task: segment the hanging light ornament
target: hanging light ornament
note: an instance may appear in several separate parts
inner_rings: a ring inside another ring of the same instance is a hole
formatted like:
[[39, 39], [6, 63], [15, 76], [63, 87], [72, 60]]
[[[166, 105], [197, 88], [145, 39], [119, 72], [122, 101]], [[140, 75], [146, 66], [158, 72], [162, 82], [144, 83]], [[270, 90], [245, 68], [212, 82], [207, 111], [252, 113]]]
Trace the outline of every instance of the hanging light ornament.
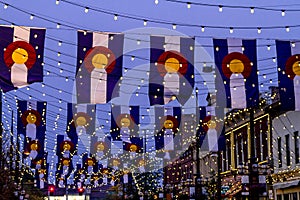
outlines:
[[187, 2], [187, 8], [190, 9], [191, 7], [191, 2]]

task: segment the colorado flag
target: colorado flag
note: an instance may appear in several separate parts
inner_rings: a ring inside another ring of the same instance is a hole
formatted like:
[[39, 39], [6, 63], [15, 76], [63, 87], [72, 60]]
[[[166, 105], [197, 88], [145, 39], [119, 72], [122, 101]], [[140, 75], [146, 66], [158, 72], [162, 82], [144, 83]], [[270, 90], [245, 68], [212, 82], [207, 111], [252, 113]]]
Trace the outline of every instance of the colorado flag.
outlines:
[[177, 36], [150, 36], [150, 43], [151, 46], [150, 51], [150, 64], [149, 87], [149, 95], [150, 105], [156, 105], [154, 104], [163, 105], [176, 98], [182, 106], [184, 105], [191, 96], [194, 85], [194, 38], [181, 37]]
[[45, 29], [41, 29], [25, 27], [13, 26], [15, 27], [0, 26], [0, 85], [1, 89], [5, 92], [29, 85], [30, 84], [36, 82], [43, 82], [43, 61], [44, 51]]
[[216, 84], [217, 94], [216, 92], [217, 106], [225, 108], [245, 108], [259, 105], [258, 104], [259, 94], [258, 84], [257, 67], [256, 40], [250, 40], [234, 39], [231, 38], [227, 39], [213, 39], [214, 48], [214, 52], [215, 62], [218, 70], [216, 73]]
[[281, 109], [286, 111], [291, 110], [295, 110], [300, 111], [300, 43], [298, 42], [291, 43], [290, 41], [282, 41], [276, 40], [276, 45], [277, 58], [278, 68], [279, 93], [281, 104]]
[[96, 103], [103, 104], [109, 102], [113, 98], [119, 95], [119, 86], [117, 83], [120, 79], [122, 75], [123, 53], [124, 34], [118, 34], [98, 32], [92, 32], [78, 31], [77, 65], [76, 76], [77, 103]]

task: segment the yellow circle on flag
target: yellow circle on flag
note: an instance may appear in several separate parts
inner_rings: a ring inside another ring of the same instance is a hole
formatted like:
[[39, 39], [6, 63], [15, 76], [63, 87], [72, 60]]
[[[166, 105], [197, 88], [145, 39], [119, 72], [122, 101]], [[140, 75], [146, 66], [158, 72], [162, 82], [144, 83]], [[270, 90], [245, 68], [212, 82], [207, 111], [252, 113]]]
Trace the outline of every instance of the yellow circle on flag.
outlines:
[[232, 73], [242, 73], [244, 70], [244, 65], [242, 61], [238, 59], [235, 59], [231, 60], [229, 64], [229, 68]]
[[105, 147], [105, 146], [101, 143], [97, 145], [97, 151], [104, 151]]
[[76, 121], [77, 126], [85, 126], [87, 123], [86, 119], [84, 119], [86, 118], [81, 116], [77, 118]]
[[179, 68], [180, 68], [180, 64], [178, 59], [174, 58], [168, 58], [165, 63], [165, 67], [166, 71], [170, 73], [174, 73], [178, 72]]
[[30, 149], [32, 150], [36, 150], [35, 151], [38, 149], [38, 145], [35, 143], [34, 143], [30, 145]]
[[26, 121], [30, 124], [34, 124], [37, 120], [37, 118], [35, 114], [29, 113], [26, 118]]
[[300, 75], [300, 61], [297, 61], [293, 64], [292, 69], [295, 74], [296, 75]]
[[70, 161], [68, 160], [63, 160], [63, 165], [65, 166], [69, 166]]
[[25, 49], [21, 48], [17, 48], [12, 54], [12, 59], [15, 63], [20, 64], [24, 64], [28, 59], [28, 53]]
[[93, 166], [94, 163], [93, 160], [89, 159], [87, 163], [89, 167], [90, 166]]
[[120, 164], [118, 160], [114, 159], [112, 163], [113, 166], [118, 166]]
[[133, 143], [130, 147], [130, 152], [136, 152], [137, 150], [137, 146], [134, 144]]
[[92, 63], [95, 68], [97, 68], [101, 69], [106, 68], [106, 67], [108, 63], [108, 59], [106, 55], [99, 53], [101, 54], [98, 54], [94, 55], [92, 59]]
[[209, 120], [207, 123], [207, 127], [210, 129], [215, 129], [216, 127], [216, 121], [214, 120]]
[[63, 146], [63, 149], [66, 150], [70, 150], [71, 148], [70, 144], [66, 142]]
[[124, 127], [129, 127], [130, 125], [130, 119], [129, 119], [125, 117], [121, 119], [121, 126]]
[[172, 129], [174, 126], [174, 124], [172, 120], [166, 120], [164, 123], [164, 128], [168, 129]]
[[140, 165], [138, 166], [145, 166], [145, 160], [143, 159], [141, 159], [138, 164]]

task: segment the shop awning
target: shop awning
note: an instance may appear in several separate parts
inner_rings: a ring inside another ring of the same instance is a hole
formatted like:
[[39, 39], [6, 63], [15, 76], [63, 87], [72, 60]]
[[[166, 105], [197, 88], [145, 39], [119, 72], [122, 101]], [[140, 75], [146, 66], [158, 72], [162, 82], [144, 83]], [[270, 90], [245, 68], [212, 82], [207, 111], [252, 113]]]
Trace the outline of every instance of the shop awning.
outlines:
[[299, 185], [300, 180], [294, 180], [292, 181], [287, 181], [279, 183], [275, 183], [273, 184], [273, 188], [276, 189], [288, 188], [290, 187]]

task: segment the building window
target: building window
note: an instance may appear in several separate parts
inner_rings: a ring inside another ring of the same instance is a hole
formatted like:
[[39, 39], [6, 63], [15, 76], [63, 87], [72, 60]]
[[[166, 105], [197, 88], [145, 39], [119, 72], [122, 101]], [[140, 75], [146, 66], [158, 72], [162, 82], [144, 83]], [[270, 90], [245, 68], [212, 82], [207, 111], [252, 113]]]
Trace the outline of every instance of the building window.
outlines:
[[284, 194], [284, 200], [289, 200], [289, 194]]
[[296, 191], [295, 193], [292, 193], [292, 200], [298, 200]]
[[276, 197], [277, 200], [282, 200], [282, 196], [281, 195], [277, 195], [277, 199]]
[[291, 135], [287, 134], [289, 135], [285, 135], [286, 149], [286, 162], [287, 166], [290, 166], [290, 144], [289, 139], [290, 137], [289, 136]]
[[295, 163], [299, 163], [299, 142], [298, 135], [298, 131], [296, 131], [295, 133], [294, 131], [294, 135], [295, 147]]
[[277, 141], [278, 140], [277, 142], [278, 146], [278, 167], [281, 168], [282, 166], [282, 159], [281, 144], [281, 137], [278, 137]]

